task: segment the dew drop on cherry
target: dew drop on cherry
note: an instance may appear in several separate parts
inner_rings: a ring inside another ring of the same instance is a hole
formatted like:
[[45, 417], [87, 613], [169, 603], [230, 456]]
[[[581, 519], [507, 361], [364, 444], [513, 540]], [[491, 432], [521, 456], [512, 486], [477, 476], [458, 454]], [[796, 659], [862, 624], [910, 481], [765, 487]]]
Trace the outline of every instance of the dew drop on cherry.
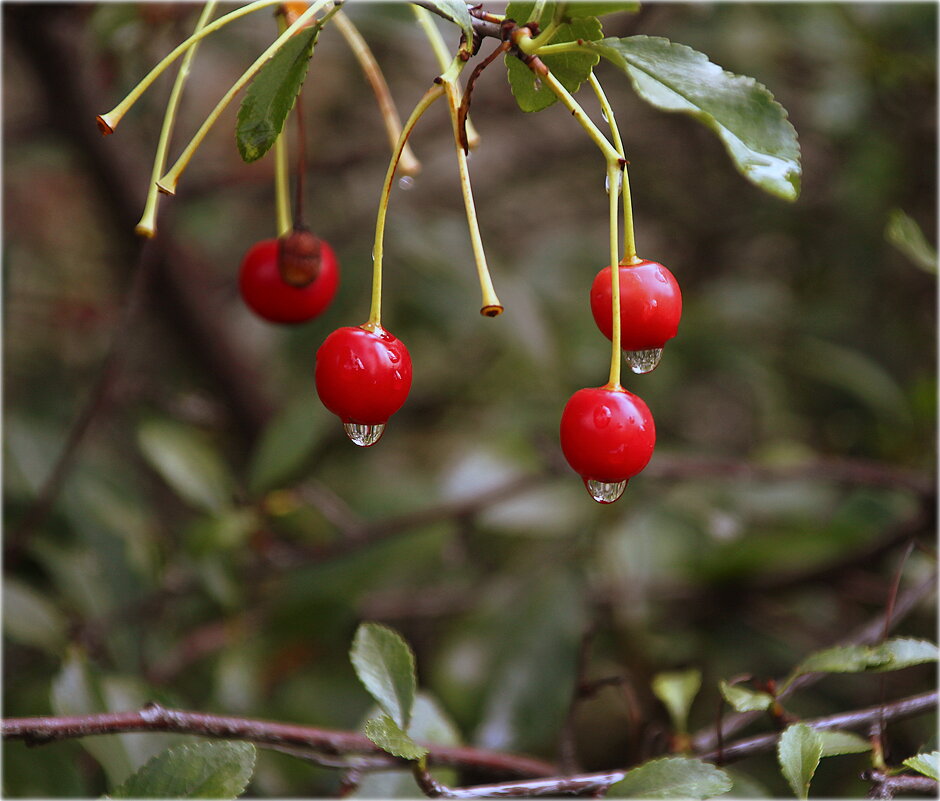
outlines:
[[638, 374], [642, 374], [649, 373], [657, 367], [662, 357], [663, 348], [652, 348], [654, 349], [631, 351], [625, 351], [626, 360], [633, 373]]
[[344, 423], [344, 430], [348, 438], [355, 444], [362, 447], [368, 447], [374, 445], [381, 437], [386, 427], [385, 423], [377, 424]]
[[627, 485], [627, 480], [616, 482], [604, 482], [592, 479], [585, 478], [584, 481], [585, 486], [592, 498], [597, 502], [603, 504], [609, 504], [614, 502], [620, 498], [624, 491]]

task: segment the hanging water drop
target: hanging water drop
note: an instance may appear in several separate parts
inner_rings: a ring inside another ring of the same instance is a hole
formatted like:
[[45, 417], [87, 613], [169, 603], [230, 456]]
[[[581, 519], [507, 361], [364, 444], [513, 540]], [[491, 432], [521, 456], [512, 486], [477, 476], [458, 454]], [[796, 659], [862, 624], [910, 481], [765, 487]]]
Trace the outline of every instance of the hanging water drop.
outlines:
[[604, 482], [592, 479], [585, 478], [584, 483], [587, 490], [594, 500], [602, 504], [609, 504], [614, 502], [620, 498], [626, 487], [627, 483], [626, 479], [620, 482]]
[[542, 83], [541, 79], [537, 78], [536, 78], [533, 83], [533, 88], [535, 92], [540, 91], [542, 87]]
[[368, 447], [375, 444], [381, 437], [385, 429], [385, 423], [377, 424], [344, 423], [344, 430], [348, 438], [355, 444], [362, 447]]
[[399, 178], [398, 185], [401, 190], [408, 190], [414, 187], [415, 181], [413, 177], [409, 176], [403, 176]]
[[662, 357], [663, 348], [653, 348], [653, 349], [630, 351], [625, 352], [626, 361], [634, 374], [642, 374], [649, 373], [657, 367]]
[[602, 110], [601, 115], [605, 123], [609, 123], [608, 115], [607, 115], [606, 111]]

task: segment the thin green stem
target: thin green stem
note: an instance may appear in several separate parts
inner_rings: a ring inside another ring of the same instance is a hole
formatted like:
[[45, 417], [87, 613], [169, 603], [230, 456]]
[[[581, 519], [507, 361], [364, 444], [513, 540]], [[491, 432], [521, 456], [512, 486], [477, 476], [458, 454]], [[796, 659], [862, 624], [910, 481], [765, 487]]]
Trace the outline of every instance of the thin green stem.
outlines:
[[[395, 147], [401, 132], [401, 121], [382, 72], [369, 46], [356, 27], [344, 12], [340, 11], [335, 15], [334, 22], [359, 63], [375, 95], [387, 134], [391, 148]], [[418, 174], [421, 169], [420, 163], [411, 150], [410, 146], [406, 145], [401, 157], [398, 169], [404, 175], [413, 176]]]
[[[179, 178], [208, 132], [218, 119], [236, 94], [248, 83], [261, 68], [293, 34], [307, 23], [325, 6], [331, 4], [334, 0], [315, 0], [287, 29], [284, 33], [278, 36], [275, 40], [232, 85], [206, 119], [171, 169], [158, 182], [160, 190], [173, 195]], [[327, 20], [329, 14], [317, 23], [321, 25]], [[333, 11], [338, 10], [338, 5]]]
[[493, 317], [497, 316], [504, 310], [494, 289], [487, 265], [472, 193], [466, 154], [460, 139], [460, 123], [459, 119], [460, 91], [456, 83], [457, 75], [464, 62], [458, 57], [451, 66], [441, 77], [447, 97], [454, 135], [455, 146], [461, 187], [464, 200], [472, 247], [482, 294], [481, 315]]
[[[278, 238], [286, 236], [291, 232], [292, 228], [289, 193], [289, 169], [288, 160], [289, 156], [286, 130], [282, 130], [275, 141], [274, 148], [276, 227]], [[284, 14], [278, 13], [277, 17], [278, 33], [283, 34], [288, 26]]]
[[608, 162], [607, 167], [607, 179], [609, 203], [610, 261], [612, 297], [612, 318], [611, 359], [608, 385], [608, 389], [619, 389], [621, 374], [621, 337], [619, 263], [618, 256], [618, 203], [620, 195], [616, 186], [620, 173], [619, 164]]
[[540, 80], [544, 82], [558, 98], [561, 103], [569, 110], [576, 120], [580, 124], [602, 152], [608, 163], [615, 162], [619, 167], [620, 155], [611, 143], [590, 119], [567, 89], [547, 70], [537, 73]]
[[636, 253], [635, 238], [629, 177], [625, 156], [625, 150], [613, 110], [599, 81], [592, 71], [589, 77], [589, 82], [599, 101], [603, 114], [609, 125], [616, 149], [623, 160], [622, 175], [623, 210], [624, 230], [623, 264], [633, 264], [639, 261]]
[[412, 130], [420, 118], [429, 107], [444, 94], [444, 86], [435, 83], [425, 94], [417, 104], [403, 127], [388, 167], [381, 194], [377, 216], [374, 247], [373, 248], [373, 274], [371, 308], [368, 321], [363, 327], [370, 331], [381, 327], [382, 275], [384, 232], [390, 192], [400, 157]]
[[[446, 72], [451, 63], [452, 57], [448, 50], [445, 42], [435, 21], [434, 15], [426, 9], [415, 4], [410, 5], [431, 46], [442, 72]], [[473, 150], [479, 145], [480, 137], [468, 115], [465, 127], [468, 147]], [[458, 101], [462, 100], [462, 89]]]
[[[198, 41], [188, 49], [182, 60], [168, 101], [153, 163], [144, 210], [140, 219], [135, 228], [137, 234], [151, 239], [156, 234], [156, 221], [159, 197], [157, 182], [165, 168], [167, 152], [183, 90], [190, 73], [191, 64], [198, 48]], [[217, 5], [216, 0], [209, 0], [204, 6], [195, 26], [194, 33], [198, 33], [205, 28]]]
[[281, 0], [256, 0], [219, 18], [192, 35], [181, 43], [158, 63], [131, 91], [119, 104], [106, 114], [97, 116], [98, 124], [103, 133], [112, 133], [125, 114], [162, 73], [179, 57], [204, 38], [233, 21], [263, 8], [278, 4]]

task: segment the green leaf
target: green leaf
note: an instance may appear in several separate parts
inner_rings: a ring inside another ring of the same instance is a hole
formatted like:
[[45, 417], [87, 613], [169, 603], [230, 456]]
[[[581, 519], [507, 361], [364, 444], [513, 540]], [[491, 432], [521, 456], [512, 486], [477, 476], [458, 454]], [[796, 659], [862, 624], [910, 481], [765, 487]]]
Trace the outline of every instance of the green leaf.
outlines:
[[872, 672], [886, 672], [937, 660], [940, 656], [940, 650], [935, 644], [928, 641], [910, 638], [894, 638], [875, 646], [839, 646], [814, 653], [801, 662], [794, 671], [789, 681], [799, 675], [818, 672], [845, 673]]
[[16, 642], [40, 648], [54, 654], [59, 653], [66, 641], [67, 621], [57, 607], [44, 595], [18, 579], [8, 576], [3, 583], [3, 634]]
[[886, 672], [935, 661], [940, 660], [940, 648], [935, 644], [931, 642], [914, 638], [895, 638], [887, 640], [880, 645], [873, 647], [875, 665], [874, 670], [878, 672]]
[[357, 630], [350, 653], [350, 658], [360, 680], [379, 705], [404, 733], [408, 729], [416, 691], [415, 657], [409, 646], [395, 631], [376, 623], [362, 623]]
[[695, 668], [683, 671], [658, 673], [652, 680], [652, 691], [668, 709], [674, 728], [681, 733], [686, 733], [688, 716], [692, 703], [701, 686], [701, 672]]
[[427, 749], [416, 744], [412, 738], [400, 728], [394, 720], [386, 714], [380, 717], [367, 721], [365, 728], [366, 736], [374, 743], [387, 752], [395, 756], [411, 760], [419, 759], [428, 753]]
[[726, 772], [710, 764], [697, 759], [684, 757], [667, 757], [653, 760], [630, 769], [622, 780], [613, 784], [607, 794], [609, 798], [666, 799], [676, 798], [695, 799], [705, 799], [726, 793], [732, 789], [732, 781]]
[[872, 749], [871, 741], [853, 732], [834, 730], [816, 730], [822, 741], [822, 757], [868, 752]]
[[152, 420], [141, 424], [138, 433], [138, 441], [143, 454], [149, 463], [180, 496], [191, 504], [205, 511], [218, 512], [230, 506], [234, 489], [234, 481], [227, 466], [198, 430], [178, 423], [164, 420]]
[[109, 795], [113, 798], [195, 798], [234, 799], [244, 792], [253, 774], [257, 749], [249, 742], [216, 742], [202, 742], [169, 749], [154, 757]]
[[572, 19], [595, 16], [594, 17], [620, 12], [637, 12], [640, 7], [640, 2], [568, 2], [560, 4], [559, 15], [563, 18]]
[[940, 752], [935, 751], [927, 753], [921, 753], [903, 760], [904, 765], [936, 781], [940, 781]]
[[286, 118], [293, 106], [306, 76], [308, 64], [320, 29], [319, 25], [314, 25], [293, 35], [259, 70], [248, 89], [238, 112], [236, 128], [236, 139], [239, 152], [243, 160], [250, 163], [262, 157], [272, 146], [281, 132]]
[[719, 688], [721, 693], [726, 702], [739, 712], [763, 711], [769, 708], [774, 701], [773, 696], [765, 692], [752, 690], [738, 685], [731, 685], [724, 681], [720, 681]]
[[890, 212], [885, 230], [885, 239], [893, 245], [913, 262], [919, 268], [929, 273], [936, 275], [938, 271], [938, 259], [936, 249], [930, 245], [921, 229], [915, 221], [901, 209], [895, 209]]
[[[539, 111], [552, 105], [557, 99], [554, 93], [546, 86], [540, 84], [532, 71], [515, 56], [508, 55], [504, 58], [507, 68], [507, 75], [512, 92], [520, 108], [527, 112]], [[587, 80], [593, 67], [599, 62], [599, 56], [587, 49], [574, 52], [543, 56], [542, 60], [559, 82], [570, 92], [575, 92], [583, 81]], [[603, 33], [600, 23], [594, 16], [577, 18], [560, 26], [551, 40], [552, 45], [581, 39], [587, 41], [599, 40]], [[506, 16], [520, 23], [532, 21], [530, 16], [534, 10], [534, 2], [513, 2], [506, 7]], [[538, 23], [543, 27], [551, 21], [555, 4], [547, 3]]]
[[796, 796], [804, 799], [808, 797], [809, 786], [823, 753], [823, 741], [818, 732], [805, 724], [797, 723], [788, 727], [781, 736], [777, 746], [778, 760], [783, 774]]
[[702, 53], [660, 37], [633, 36], [619, 39], [610, 38], [585, 45], [586, 49], [603, 56], [626, 72], [639, 96], [659, 109], [690, 114], [710, 128], [719, 136], [739, 171], [754, 184], [776, 196], [792, 201], [798, 197], [800, 188], [800, 152], [796, 132], [787, 119], [787, 113], [766, 88], [752, 78], [733, 74], [714, 64]]
[[299, 474], [319, 439], [325, 417], [316, 413], [308, 398], [300, 397], [277, 415], [265, 429], [252, 458], [248, 472], [248, 489], [254, 496], [283, 487], [286, 483]]
[[471, 42], [473, 38], [473, 32], [472, 21], [466, 3], [461, 0], [419, 0], [416, 4], [459, 26], [467, 43]]

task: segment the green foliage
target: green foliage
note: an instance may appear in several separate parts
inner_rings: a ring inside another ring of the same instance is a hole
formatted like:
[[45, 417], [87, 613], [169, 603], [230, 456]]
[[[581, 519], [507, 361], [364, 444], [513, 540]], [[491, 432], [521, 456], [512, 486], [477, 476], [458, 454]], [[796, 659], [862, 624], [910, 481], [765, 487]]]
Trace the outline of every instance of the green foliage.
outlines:
[[111, 793], [111, 798], [188, 798], [233, 799], [241, 795], [246, 789], [254, 771], [256, 749], [251, 743], [218, 741], [197, 743], [169, 749], [154, 757]]
[[719, 687], [721, 693], [726, 702], [732, 706], [737, 712], [766, 711], [773, 703], [774, 699], [770, 694], [762, 691], [757, 691], [738, 685], [733, 685], [721, 680]]
[[940, 656], [940, 650], [935, 644], [928, 641], [909, 638], [894, 638], [873, 646], [842, 646], [823, 650], [810, 655], [797, 666], [788, 680], [788, 683], [799, 675], [818, 672], [841, 673], [876, 672], [892, 671], [937, 660]]
[[236, 131], [236, 141], [241, 158], [248, 163], [258, 160], [271, 148], [282, 131], [285, 119], [294, 105], [308, 71], [308, 66], [320, 29], [318, 24], [296, 33], [282, 45], [257, 73], [246, 93], [239, 110]]
[[599, 16], [620, 12], [635, 12], [639, 10], [640, 2], [590, 2], [586, 0], [585, 2], [557, 2], [557, 17], [575, 19], [584, 17]]
[[904, 760], [903, 764], [907, 767], [928, 777], [936, 781], [940, 781], [940, 752], [934, 751], [927, 753], [921, 753]]
[[822, 757], [826, 757], [849, 754], [866, 753], [872, 749], [872, 745], [869, 740], [853, 732], [834, 730], [816, 730], [822, 742]]
[[445, 19], [457, 25], [468, 43], [472, 41], [473, 31], [471, 19], [466, 4], [460, 0], [421, 0], [418, 4], [424, 7]]
[[667, 757], [653, 760], [628, 770], [625, 778], [610, 787], [607, 797], [616, 798], [659, 799], [707, 799], [729, 792], [732, 787], [732, 780], [725, 771], [701, 760], [683, 757]]
[[375, 700], [400, 729], [408, 730], [416, 691], [415, 657], [407, 643], [395, 632], [387, 627], [373, 623], [362, 623], [357, 630], [350, 653], [350, 658], [360, 680]]
[[[533, 72], [515, 56], [507, 55], [505, 59], [508, 80], [513, 94], [520, 108], [527, 112], [539, 111], [552, 105], [557, 101], [556, 95], [539, 81]], [[575, 92], [583, 81], [587, 80], [599, 57], [591, 52], [574, 52], [555, 55], [545, 55], [542, 60], [558, 81], [570, 92]], [[595, 17], [579, 15], [570, 22], [561, 24], [552, 38], [552, 43], [570, 42], [580, 39], [590, 41], [602, 37], [602, 25]], [[520, 23], [532, 21], [529, 16], [534, 11], [534, 2], [515, 2], [509, 4], [506, 11], [507, 17]], [[546, 3], [539, 21], [542, 28], [550, 22], [554, 13], [554, 3]]]
[[688, 715], [692, 704], [701, 686], [701, 673], [697, 668], [683, 671], [667, 672], [657, 674], [652, 681], [652, 690], [667, 708], [674, 727], [679, 733], [686, 733], [688, 726]]
[[326, 414], [320, 414], [307, 397], [301, 396], [284, 407], [266, 427], [254, 452], [249, 466], [247, 482], [249, 491], [256, 495], [283, 487], [290, 481], [297, 478], [314, 447], [321, 437], [326, 421]]
[[55, 654], [59, 653], [66, 641], [66, 620], [57, 605], [24, 582], [8, 576], [3, 583], [2, 608], [4, 609], [3, 622], [3, 634], [15, 641], [43, 649]]
[[901, 252], [905, 255], [918, 267], [926, 272], [936, 275], [938, 268], [938, 261], [936, 248], [930, 245], [921, 229], [914, 220], [901, 209], [893, 209], [889, 215], [885, 230], [885, 238]]
[[789, 725], [781, 735], [777, 747], [778, 761], [782, 772], [793, 792], [799, 798], [807, 799], [810, 784], [823, 754], [824, 744], [819, 732], [803, 723]]
[[735, 165], [746, 178], [759, 187], [786, 200], [795, 201], [800, 191], [800, 153], [795, 130], [788, 121], [786, 113], [765, 87], [753, 79], [730, 73], [709, 61], [707, 56], [684, 45], [674, 43], [662, 37], [634, 36], [620, 39], [608, 38], [590, 45], [589, 49], [608, 59], [627, 74], [639, 96], [652, 105], [663, 110], [687, 113], [711, 128], [723, 142]]
[[416, 744], [412, 738], [386, 713], [379, 717], [369, 720], [365, 725], [365, 733], [374, 743], [392, 755], [411, 760], [416, 760], [427, 754], [427, 749]]

